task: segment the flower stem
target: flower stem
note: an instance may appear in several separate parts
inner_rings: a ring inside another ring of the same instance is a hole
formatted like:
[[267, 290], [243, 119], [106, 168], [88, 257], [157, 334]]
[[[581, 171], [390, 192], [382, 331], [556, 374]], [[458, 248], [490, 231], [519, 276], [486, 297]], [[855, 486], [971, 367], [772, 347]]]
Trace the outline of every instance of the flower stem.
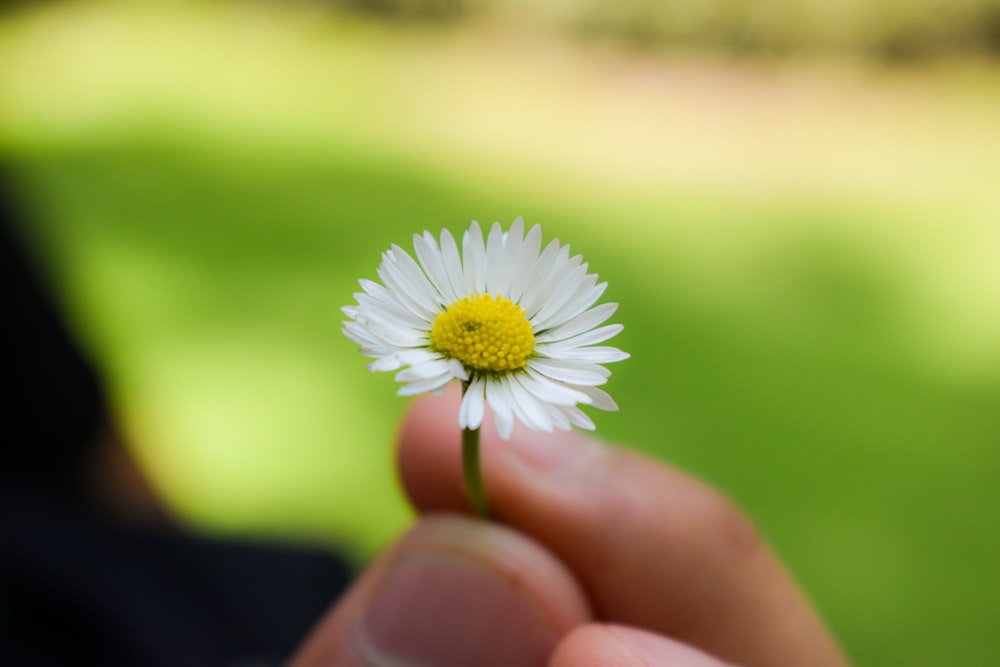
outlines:
[[480, 443], [480, 429], [462, 429], [462, 459], [465, 484], [471, 506], [477, 515], [482, 518], [489, 518], [489, 509], [482, 478], [480, 467], [479, 447]]
[[[489, 509], [480, 468], [480, 429], [462, 429], [462, 461], [463, 475], [470, 504], [476, 515], [482, 518], [489, 518]], [[469, 387], [469, 382], [462, 382], [463, 396]]]

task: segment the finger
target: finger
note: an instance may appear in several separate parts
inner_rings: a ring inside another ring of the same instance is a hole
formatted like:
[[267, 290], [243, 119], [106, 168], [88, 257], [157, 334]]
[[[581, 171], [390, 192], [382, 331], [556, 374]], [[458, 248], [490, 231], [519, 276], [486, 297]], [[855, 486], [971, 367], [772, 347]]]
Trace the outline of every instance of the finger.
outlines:
[[[613, 448], [575, 432], [539, 433], [517, 428], [510, 442], [499, 442], [492, 428], [483, 428], [482, 462], [487, 494], [496, 518], [542, 543], [567, 564], [582, 584], [600, 620], [637, 626], [684, 641], [734, 663], [753, 665], [781, 664], [842, 665], [844, 659], [800, 592], [750, 523], [733, 505], [712, 489], [671, 468], [632, 452]], [[459, 462], [459, 433], [455, 419], [459, 398], [456, 391], [437, 397], [425, 397], [417, 401], [402, 426], [399, 460], [403, 484], [419, 511], [467, 510]]]
[[505, 667], [510, 665], [545, 666], [558, 642], [575, 627], [591, 617], [584, 596], [563, 565], [539, 545], [504, 527], [454, 516], [427, 517], [367, 569], [343, 599], [321, 621], [291, 663], [293, 667], [384, 667], [404, 665], [415, 667], [466, 667], [470, 665]]
[[726, 663], [682, 643], [645, 631], [625, 626], [590, 624], [578, 628], [560, 643], [548, 667], [728, 667]]

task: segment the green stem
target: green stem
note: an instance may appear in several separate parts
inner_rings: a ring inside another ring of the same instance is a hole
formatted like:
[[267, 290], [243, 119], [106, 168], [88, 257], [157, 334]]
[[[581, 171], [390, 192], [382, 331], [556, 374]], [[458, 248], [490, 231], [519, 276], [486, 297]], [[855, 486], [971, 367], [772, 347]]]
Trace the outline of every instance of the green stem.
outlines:
[[[462, 463], [464, 479], [467, 493], [472, 508], [480, 518], [489, 518], [489, 509], [480, 468], [480, 429], [462, 429]], [[463, 394], [468, 387], [467, 383], [463, 383]]]
[[480, 445], [480, 429], [462, 429], [462, 454], [463, 470], [466, 488], [471, 506], [477, 515], [482, 518], [488, 518], [489, 510], [480, 468], [479, 443]]

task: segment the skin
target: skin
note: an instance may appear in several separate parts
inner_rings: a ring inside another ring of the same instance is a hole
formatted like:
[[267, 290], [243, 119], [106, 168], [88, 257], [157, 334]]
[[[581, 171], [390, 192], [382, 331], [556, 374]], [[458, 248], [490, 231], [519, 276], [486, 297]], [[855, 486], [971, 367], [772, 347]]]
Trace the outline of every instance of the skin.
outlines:
[[848, 664], [808, 602], [750, 522], [733, 504], [709, 487], [664, 464], [576, 432], [538, 433], [516, 427], [511, 441], [500, 442], [488, 421], [482, 431], [482, 468], [494, 521], [471, 519], [462, 482], [455, 415], [460, 397], [457, 390], [415, 401], [400, 430], [398, 458], [401, 481], [419, 516], [415, 526], [370, 565], [344, 599], [322, 620], [292, 663], [296, 667], [315, 665], [548, 665], [552, 667], [610, 667], [620, 665], [674, 665], [680, 667], [795, 665], [835, 667]]

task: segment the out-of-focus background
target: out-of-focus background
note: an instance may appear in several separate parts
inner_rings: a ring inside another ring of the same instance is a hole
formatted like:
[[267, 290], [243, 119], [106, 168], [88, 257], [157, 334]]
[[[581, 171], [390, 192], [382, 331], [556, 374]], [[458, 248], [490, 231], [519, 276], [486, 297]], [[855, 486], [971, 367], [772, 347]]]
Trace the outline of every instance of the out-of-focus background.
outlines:
[[759, 2], [346, 0], [338, 2], [26, 3], [5, 9], [0, 24], [0, 143], [71, 316], [108, 376], [136, 457], [170, 505], [197, 530], [325, 543], [364, 559], [410, 520], [391, 470], [395, 424], [404, 407], [390, 376], [371, 376], [339, 325], [360, 277], [374, 278], [380, 252], [418, 232], [524, 218], [581, 253], [609, 287], [626, 330], [616, 342], [634, 356], [615, 367], [609, 388], [623, 410], [595, 416], [602, 437], [653, 453], [719, 486], [755, 518], [860, 665], [986, 665], [1000, 658], [1000, 529], [1000, 1], [776, 0]]

